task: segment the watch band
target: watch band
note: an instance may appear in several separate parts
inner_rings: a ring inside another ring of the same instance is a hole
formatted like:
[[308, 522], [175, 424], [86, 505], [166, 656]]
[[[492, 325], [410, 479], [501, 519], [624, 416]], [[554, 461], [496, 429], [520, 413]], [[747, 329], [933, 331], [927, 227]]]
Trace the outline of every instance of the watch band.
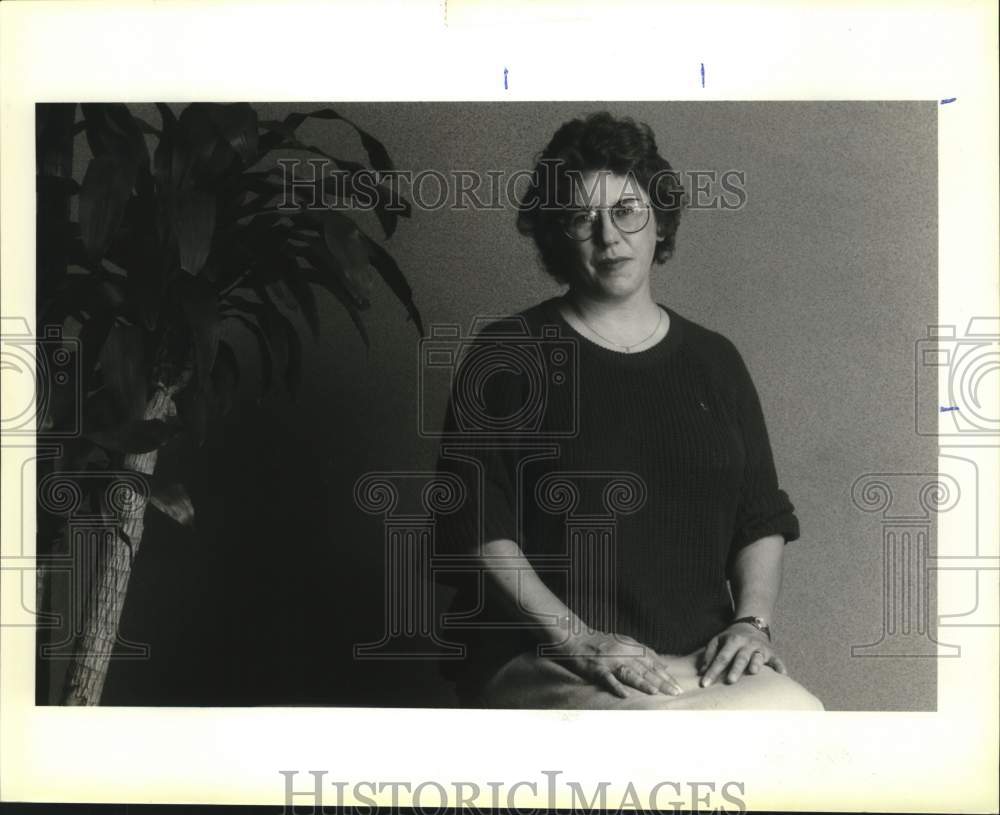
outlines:
[[747, 623], [751, 625], [766, 634], [770, 642], [772, 637], [770, 628], [764, 619], [758, 616], [744, 616], [731, 621], [730, 626], [739, 623]]

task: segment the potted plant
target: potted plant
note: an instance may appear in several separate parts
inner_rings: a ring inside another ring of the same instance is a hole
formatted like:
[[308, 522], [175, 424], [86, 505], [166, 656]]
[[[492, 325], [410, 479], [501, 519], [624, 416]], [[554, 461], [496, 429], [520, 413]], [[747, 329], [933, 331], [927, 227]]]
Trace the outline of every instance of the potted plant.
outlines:
[[[202, 445], [212, 416], [225, 415], [237, 395], [243, 359], [222, 337], [224, 323], [235, 320], [257, 339], [262, 394], [272, 387], [278, 367], [292, 395], [301, 376], [301, 337], [289, 310], [298, 311], [315, 338], [321, 331], [314, 286], [328, 290], [346, 308], [366, 345], [368, 339], [361, 313], [370, 307], [371, 277], [378, 275], [401, 301], [419, 333], [424, 333], [408, 282], [390, 254], [358, 225], [351, 208], [361, 202], [374, 211], [387, 239], [410, 208], [370, 174], [394, 169], [383, 144], [330, 107], [288, 115], [281, 121], [261, 120], [252, 105], [194, 103], [178, 111], [158, 103], [159, 128], [141, 119], [125, 104], [82, 104], [50, 104], [36, 106], [38, 334], [48, 325], [65, 329], [76, 339], [61, 351], [75, 353], [71, 386], [52, 390], [39, 414], [38, 436], [59, 438], [61, 454], [38, 471], [74, 482], [89, 514], [102, 516], [110, 531], [60, 701], [73, 705], [99, 704], [135, 557], [142, 546], [144, 514], [152, 507], [182, 524], [193, 524], [194, 509], [183, 482], [157, 478], [157, 458], [163, 447], [183, 437]], [[302, 205], [303, 184], [288, 190], [274, 156], [289, 149], [324, 156], [338, 171], [337, 202], [324, 199], [319, 178], [311, 206]], [[371, 167], [332, 156], [299, 140], [296, 130], [307, 119], [344, 122], [355, 129]], [[67, 546], [67, 513], [39, 501], [40, 584], [45, 595], [45, 555]], [[93, 472], [136, 474], [139, 480], [125, 479], [115, 501], [93, 486]], [[81, 181], [73, 179], [74, 144], [82, 134], [91, 154]]]

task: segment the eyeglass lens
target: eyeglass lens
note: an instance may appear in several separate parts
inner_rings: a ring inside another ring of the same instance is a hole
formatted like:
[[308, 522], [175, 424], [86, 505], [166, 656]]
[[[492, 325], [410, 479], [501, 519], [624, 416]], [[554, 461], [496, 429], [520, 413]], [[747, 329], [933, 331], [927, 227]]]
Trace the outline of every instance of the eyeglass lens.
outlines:
[[[612, 222], [620, 231], [628, 233], [636, 232], [645, 227], [649, 216], [649, 207], [634, 203], [623, 203], [607, 208]], [[600, 209], [591, 209], [574, 213], [566, 223], [566, 231], [569, 236], [581, 240], [589, 238], [593, 232], [594, 226], [600, 217]]]

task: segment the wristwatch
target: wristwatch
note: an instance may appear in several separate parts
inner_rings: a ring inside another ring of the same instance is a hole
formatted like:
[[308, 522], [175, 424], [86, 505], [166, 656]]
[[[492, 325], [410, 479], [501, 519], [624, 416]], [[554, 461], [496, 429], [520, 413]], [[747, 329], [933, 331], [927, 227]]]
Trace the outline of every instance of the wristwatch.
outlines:
[[772, 640], [771, 631], [767, 623], [762, 617], [756, 616], [744, 616], [731, 621], [730, 626], [739, 623], [747, 623], [751, 625], [766, 634], [770, 642]]

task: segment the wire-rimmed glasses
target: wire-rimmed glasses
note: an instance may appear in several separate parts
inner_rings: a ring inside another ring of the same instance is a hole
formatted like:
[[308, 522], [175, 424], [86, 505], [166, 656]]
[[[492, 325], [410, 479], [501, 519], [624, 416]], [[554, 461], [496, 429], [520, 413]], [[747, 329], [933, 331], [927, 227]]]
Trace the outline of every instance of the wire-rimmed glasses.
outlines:
[[634, 233], [642, 230], [649, 221], [651, 207], [638, 201], [622, 201], [608, 207], [592, 207], [572, 212], [562, 220], [563, 231], [569, 238], [579, 241], [585, 241], [592, 237], [595, 223], [600, 219], [600, 210], [607, 210], [614, 226], [624, 233]]

